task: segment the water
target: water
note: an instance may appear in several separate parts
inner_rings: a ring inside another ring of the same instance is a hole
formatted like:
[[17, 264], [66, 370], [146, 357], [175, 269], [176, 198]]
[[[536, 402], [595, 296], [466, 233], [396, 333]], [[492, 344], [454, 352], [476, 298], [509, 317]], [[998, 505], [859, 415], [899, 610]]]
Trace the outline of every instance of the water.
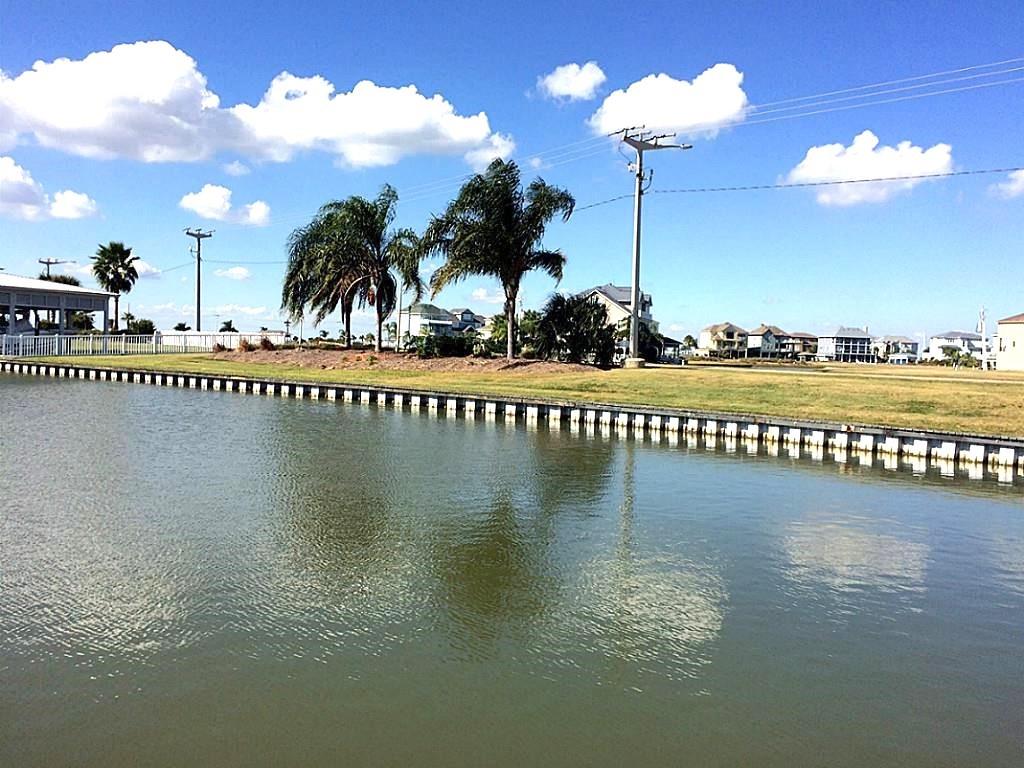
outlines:
[[379, 765], [1021, 766], [1024, 762], [1024, 491], [1017, 485], [671, 447], [359, 406], [88, 382], [1, 377], [0, 387], [0, 766]]

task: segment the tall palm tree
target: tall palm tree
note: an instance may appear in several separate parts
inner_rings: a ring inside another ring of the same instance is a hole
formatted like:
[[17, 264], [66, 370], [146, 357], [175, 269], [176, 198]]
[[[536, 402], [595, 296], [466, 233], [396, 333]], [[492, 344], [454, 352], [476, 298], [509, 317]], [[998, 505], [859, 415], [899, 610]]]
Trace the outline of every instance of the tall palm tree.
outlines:
[[236, 333], [237, 330], [233, 324], [233, 321], [229, 319], [223, 322], [220, 327], [219, 332], [222, 333]]
[[100, 245], [95, 256], [91, 257], [93, 262], [92, 271], [97, 281], [103, 289], [114, 294], [114, 331], [118, 330], [119, 298], [121, 293], [129, 293], [139, 276], [134, 264], [140, 258], [132, 255], [132, 249], [120, 242], [112, 241], [105, 245]]
[[565, 190], [547, 184], [540, 178], [534, 180], [525, 191], [521, 188], [519, 167], [513, 162], [495, 159], [484, 173], [473, 176], [462, 188], [443, 214], [433, 218], [422, 238], [422, 254], [442, 254], [447, 261], [432, 275], [431, 288], [434, 295], [451, 283], [476, 275], [495, 277], [501, 283], [505, 296], [504, 308], [507, 324], [507, 357], [513, 359], [516, 330], [516, 302], [523, 277], [532, 270], [541, 269], [559, 281], [562, 276], [565, 258], [561, 252], [543, 248], [542, 241], [547, 224], [558, 214], [567, 222], [576, 204], [571, 194]]
[[316, 323], [320, 322], [340, 305], [345, 321], [347, 342], [351, 341], [350, 321], [353, 302], [375, 306], [377, 330], [374, 338], [375, 350], [380, 352], [383, 322], [396, 308], [400, 280], [403, 287], [414, 289], [416, 301], [421, 297], [423, 285], [419, 275], [419, 250], [417, 235], [409, 228], [392, 229], [398, 197], [392, 186], [385, 185], [375, 201], [356, 196], [325, 204], [309, 224], [294, 231], [288, 241], [289, 260], [282, 295], [282, 307], [294, 316], [302, 316], [307, 306], [315, 312]]

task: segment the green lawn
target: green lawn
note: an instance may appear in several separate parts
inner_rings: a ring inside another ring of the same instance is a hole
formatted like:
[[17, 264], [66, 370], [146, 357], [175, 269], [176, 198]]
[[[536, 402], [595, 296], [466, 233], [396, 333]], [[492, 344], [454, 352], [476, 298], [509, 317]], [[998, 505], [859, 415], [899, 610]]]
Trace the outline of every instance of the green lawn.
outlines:
[[74, 363], [143, 370], [202, 373], [334, 383], [387, 385], [428, 390], [699, 409], [1019, 437], [1024, 437], [1024, 375], [928, 367], [844, 366], [773, 370], [708, 366], [560, 373], [549, 374], [359, 370], [325, 370], [287, 365], [216, 360], [205, 354], [180, 354], [46, 359], [50, 363]]

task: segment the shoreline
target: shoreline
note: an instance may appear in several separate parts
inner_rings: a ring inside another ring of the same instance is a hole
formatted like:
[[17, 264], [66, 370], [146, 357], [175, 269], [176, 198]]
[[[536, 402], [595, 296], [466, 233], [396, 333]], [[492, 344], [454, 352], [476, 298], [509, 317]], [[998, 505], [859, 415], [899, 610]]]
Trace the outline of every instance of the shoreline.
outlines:
[[483, 415], [508, 421], [544, 422], [559, 429], [563, 424], [623, 430], [635, 437], [653, 434], [699, 435], [707, 439], [802, 447], [813, 451], [915, 458], [992, 468], [1001, 467], [1024, 474], [1024, 437], [990, 435], [744, 413], [513, 395], [447, 391], [404, 386], [307, 380], [279, 377], [260, 377], [180, 371], [162, 371], [157, 367], [119, 368], [97, 365], [0, 359], [0, 373], [132, 383], [203, 390], [227, 391], [304, 399], [338, 400], [416, 410], [422, 409], [469, 416]]

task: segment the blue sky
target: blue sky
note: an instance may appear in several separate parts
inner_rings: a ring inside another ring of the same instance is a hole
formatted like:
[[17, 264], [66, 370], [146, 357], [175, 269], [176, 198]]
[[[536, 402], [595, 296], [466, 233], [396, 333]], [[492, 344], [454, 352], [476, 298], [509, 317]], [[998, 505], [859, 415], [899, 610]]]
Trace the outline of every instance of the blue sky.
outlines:
[[[374, 194], [385, 181], [399, 189], [399, 224], [420, 228], [456, 193], [459, 178], [492, 151], [519, 159], [526, 179], [538, 175], [573, 192], [580, 206], [631, 192], [632, 180], [613, 143], [594, 140], [595, 133], [626, 115], [683, 129], [695, 150], [651, 154], [652, 191], [1023, 166], [1024, 82], [768, 122], [795, 112], [758, 112], [749, 106], [1023, 57], [1024, 9], [1019, 0], [970, 4], [738, 3], [647, 3], [639, 13], [619, 4], [522, 3], [491, 7], [477, 3], [407, 4], [293, 3], [266, 9], [247, 4], [16, 3], [2, 0], [0, 81], [1, 266], [16, 274], [34, 274], [41, 256], [86, 262], [100, 241], [123, 240], [153, 269], [126, 299], [134, 312], [167, 327], [187, 316], [194, 297], [186, 226], [217, 229], [204, 244], [204, 325], [231, 317], [239, 327], [277, 326], [286, 235], [327, 199]], [[1024, 311], [1024, 180], [998, 174], [934, 180], [913, 185], [650, 195], [645, 202], [642, 284], [665, 331], [677, 336], [726, 319], [750, 328], [762, 321], [812, 333], [840, 324], [911, 335], [973, 326], [981, 303], [996, 317]], [[560, 291], [629, 280], [632, 205], [629, 199], [577, 212], [567, 224], [552, 224], [546, 244], [563, 249], [569, 261]], [[480, 279], [444, 291], [437, 303], [497, 312], [498, 284]], [[1019, 62], [939, 78], [969, 77], [931, 90], [1022, 78]], [[539, 306], [557, 286], [536, 275], [523, 286], [526, 306]], [[578, 77], [561, 77], [547, 93], [537, 80], [562, 66], [595, 62]], [[364, 80], [361, 93], [333, 104], [318, 76], [346, 94]], [[283, 71], [295, 77], [276, 81], [283, 95], [272, 105], [263, 95]], [[203, 79], [219, 103], [198, 108]], [[69, 61], [28, 78], [34, 62]], [[122, 47], [142, 41], [166, 41], [166, 45]], [[916, 88], [873, 100], [927, 92]], [[357, 330], [369, 330], [369, 318], [357, 318]]]

